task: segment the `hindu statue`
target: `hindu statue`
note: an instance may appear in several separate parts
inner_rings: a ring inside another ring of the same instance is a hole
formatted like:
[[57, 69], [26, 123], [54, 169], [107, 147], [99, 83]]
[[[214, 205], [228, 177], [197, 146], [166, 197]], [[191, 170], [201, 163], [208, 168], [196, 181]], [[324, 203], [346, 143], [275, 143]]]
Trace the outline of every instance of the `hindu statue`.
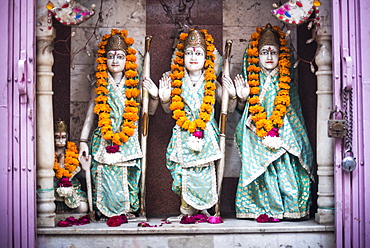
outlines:
[[[141, 162], [143, 155], [139, 139], [140, 133], [138, 129], [141, 103], [141, 90], [144, 86], [148, 91], [150, 96], [149, 105], [149, 114], [153, 114], [158, 103], [158, 88], [149, 77], [139, 82], [139, 72], [137, 50], [133, 47], [134, 39], [128, 36], [127, 30], [112, 29], [110, 34], [104, 35], [99, 45], [97, 64], [96, 80], [94, 94], [89, 106], [80, 139], [80, 160], [87, 160], [91, 154], [91, 171], [93, 203], [93, 207], [97, 217], [105, 219], [113, 216], [126, 215], [128, 219], [135, 219], [139, 214], [140, 198], [139, 194], [140, 190]], [[97, 117], [97, 126], [93, 131], [94, 121]]]
[[301, 110], [297, 89], [291, 75], [291, 68], [290, 53], [284, 33], [277, 27], [267, 24], [264, 28], [258, 27], [256, 32], [251, 35], [251, 40], [245, 52], [243, 60], [243, 76], [239, 75], [235, 78], [235, 83], [238, 100], [238, 107], [242, 112], [242, 117], [236, 128], [235, 137], [242, 163], [236, 196], [236, 218], [256, 218], [262, 214], [279, 219], [296, 219], [308, 216], [310, 207], [310, 185], [312, 176], [311, 172], [313, 159], [313, 155], [307, 134]]
[[[192, 29], [187, 33], [180, 34], [178, 43], [172, 59], [171, 72], [164, 74], [159, 83], [159, 96], [165, 112], [172, 113], [172, 117], [177, 121], [172, 130], [172, 136], [168, 145], [166, 155], [166, 165], [173, 178], [172, 191], [181, 197], [180, 215], [178, 219], [185, 215], [204, 214], [209, 216], [208, 209], [214, 206], [218, 200], [215, 163], [222, 156], [219, 145], [219, 129], [214, 117], [214, 106], [216, 99], [221, 99], [222, 91], [222, 86], [215, 80], [220, 69], [221, 57], [215, 48], [212, 36], [205, 30]], [[230, 99], [229, 104], [229, 110], [235, 108], [236, 102], [236, 92], [232, 80], [228, 78], [223, 80], [224, 87], [228, 90]], [[170, 220], [175, 221], [177, 217], [171, 217]]]
[[55, 124], [54, 134], [55, 148], [55, 155], [54, 170], [55, 174], [54, 181], [56, 208], [56, 214], [73, 213], [87, 213], [88, 209], [86, 193], [81, 188], [81, 182], [74, 176], [82, 170], [78, 160], [78, 151], [75, 143], [68, 141], [67, 126], [64, 121], [57, 121]]

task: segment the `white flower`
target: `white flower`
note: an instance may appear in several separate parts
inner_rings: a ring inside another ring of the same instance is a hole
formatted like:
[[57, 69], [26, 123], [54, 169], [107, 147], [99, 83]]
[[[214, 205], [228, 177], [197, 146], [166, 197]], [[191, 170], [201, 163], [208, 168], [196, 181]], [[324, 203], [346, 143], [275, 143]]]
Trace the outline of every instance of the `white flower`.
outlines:
[[60, 187], [56, 189], [57, 192], [60, 197], [68, 197], [72, 196], [73, 191], [73, 187]]
[[262, 142], [264, 146], [270, 149], [279, 149], [282, 145], [282, 141], [280, 137], [276, 137], [266, 136], [263, 140]]
[[189, 148], [193, 150], [198, 152], [202, 150], [204, 143], [204, 139], [195, 137], [196, 136], [191, 135], [188, 139], [187, 144]]

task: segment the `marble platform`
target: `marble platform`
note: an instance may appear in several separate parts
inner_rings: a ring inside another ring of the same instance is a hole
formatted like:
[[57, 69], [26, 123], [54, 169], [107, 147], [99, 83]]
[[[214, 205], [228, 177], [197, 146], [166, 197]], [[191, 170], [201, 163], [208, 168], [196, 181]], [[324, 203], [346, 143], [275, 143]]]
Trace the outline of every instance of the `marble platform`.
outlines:
[[279, 223], [258, 223], [252, 220], [224, 219], [224, 223], [218, 224], [210, 224], [206, 223], [194, 224], [182, 224], [176, 223], [159, 225], [163, 222], [159, 219], [149, 219], [147, 223], [151, 225], [158, 225], [158, 227], [138, 227], [137, 223], [130, 222], [117, 227], [108, 227], [105, 222], [97, 222], [82, 226], [46, 228], [38, 228], [37, 233], [37, 247], [44, 248], [54, 247], [93, 248], [108, 247], [113, 248], [117, 247], [152, 248], [187, 248], [208, 247], [212, 248], [245, 247], [284, 247], [288, 248], [297, 247], [335, 247], [334, 224], [325, 225], [319, 224], [313, 220], [299, 221], [283, 221]]

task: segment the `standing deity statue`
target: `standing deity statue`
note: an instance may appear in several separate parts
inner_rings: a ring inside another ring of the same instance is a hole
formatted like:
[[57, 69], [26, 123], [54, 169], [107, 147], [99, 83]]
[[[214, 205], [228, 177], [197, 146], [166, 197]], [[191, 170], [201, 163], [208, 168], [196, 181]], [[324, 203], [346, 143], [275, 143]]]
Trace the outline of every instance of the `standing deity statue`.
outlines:
[[[212, 36], [205, 30], [194, 29], [180, 35], [172, 60], [171, 73], [165, 73], [160, 80], [159, 95], [164, 110], [168, 113], [172, 112], [172, 117], [177, 121], [172, 131], [172, 136], [167, 148], [166, 159], [166, 164], [173, 178], [172, 190], [181, 197], [180, 216], [169, 219], [178, 220], [184, 215], [193, 215], [199, 212], [208, 215], [208, 209], [214, 206], [218, 200], [215, 161], [219, 160], [222, 156], [219, 145], [219, 132], [217, 124], [214, 118], [214, 107], [215, 101], [221, 99], [222, 87], [216, 80], [221, 58], [214, 45]], [[229, 109], [234, 109], [236, 104], [236, 93], [232, 81], [229, 77], [223, 79], [224, 86], [233, 100], [229, 101]]]
[[55, 143], [55, 160], [53, 168], [55, 172], [54, 184], [56, 204], [56, 213], [61, 214], [74, 212], [75, 213], [87, 213], [88, 209], [86, 194], [81, 188], [81, 183], [75, 176], [81, 169], [78, 159], [78, 153], [76, 144], [72, 142], [68, 142], [67, 127], [64, 121], [56, 121], [54, 133], [55, 135], [54, 139]]
[[[137, 216], [140, 205], [140, 188], [139, 183], [141, 175], [141, 162], [143, 155], [139, 140], [139, 125], [142, 87], [146, 88], [150, 94], [149, 107], [149, 115], [154, 113], [158, 103], [158, 87], [148, 78], [143, 79], [141, 84], [139, 80], [137, 57], [137, 51], [132, 46], [134, 42], [133, 38], [129, 37], [127, 30], [112, 29], [111, 33], [103, 36], [99, 46], [97, 62], [96, 85], [94, 96], [90, 102], [80, 139], [80, 160], [87, 160], [91, 153], [91, 172], [93, 191], [93, 207], [97, 216], [104, 218], [121, 215], [126, 215], [128, 219], [133, 219]], [[95, 117], [98, 117], [98, 125], [93, 132], [91, 137], [90, 150], [88, 144]]]
[[236, 196], [236, 218], [256, 218], [263, 213], [271, 217], [279, 219], [288, 218], [301, 218], [308, 215], [311, 202], [310, 195], [310, 183], [313, 155], [307, 134], [302, 113], [296, 85], [292, 82], [290, 56], [285, 35], [279, 28], [267, 24], [265, 28], [257, 28], [257, 32], [252, 34], [250, 43], [244, 55], [243, 66], [243, 76], [239, 75], [235, 78], [235, 83], [238, 100], [238, 107], [243, 113], [241, 119], [236, 128], [235, 137], [242, 163], [239, 181]]

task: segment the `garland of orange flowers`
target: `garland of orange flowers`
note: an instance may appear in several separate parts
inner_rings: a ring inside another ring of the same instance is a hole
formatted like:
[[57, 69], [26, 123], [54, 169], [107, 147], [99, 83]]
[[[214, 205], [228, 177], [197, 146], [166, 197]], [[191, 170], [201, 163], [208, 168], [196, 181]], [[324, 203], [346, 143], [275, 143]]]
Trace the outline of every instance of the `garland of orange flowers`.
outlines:
[[[95, 92], [98, 96], [95, 99], [94, 113], [98, 114], [99, 117], [98, 122], [98, 126], [101, 127], [101, 131], [105, 140], [112, 140], [113, 144], [118, 145], [127, 142], [129, 138], [134, 134], [134, 129], [137, 128], [134, 124], [139, 118], [138, 113], [139, 111], [138, 106], [139, 104], [136, 100], [140, 93], [138, 87], [139, 81], [137, 77], [136, 53], [135, 49], [131, 47], [134, 42], [134, 39], [128, 36], [127, 30], [120, 31], [117, 29], [112, 29], [111, 34], [107, 34], [102, 37], [102, 42], [99, 43], [98, 57], [96, 60], [97, 64], [98, 62], [96, 76], [97, 80]], [[108, 84], [108, 77], [106, 61], [107, 61], [105, 48], [109, 38], [119, 33], [123, 38], [128, 47], [126, 52], [127, 52], [125, 68], [125, 73], [126, 79], [125, 83], [126, 87], [125, 95], [127, 99], [125, 103], [125, 111], [123, 114], [124, 121], [120, 132], [114, 133], [112, 129], [112, 121], [110, 118], [111, 107], [107, 103], [108, 99], [107, 95], [109, 91], [106, 87]]]
[[263, 30], [260, 26], [257, 28], [255, 33], [251, 34], [251, 41], [247, 50], [248, 60], [247, 77], [250, 88], [249, 104], [249, 111], [252, 115], [251, 118], [256, 127], [256, 134], [260, 137], [265, 137], [272, 128], [280, 129], [283, 125], [283, 118], [286, 114], [287, 108], [290, 104], [290, 99], [289, 92], [291, 79], [290, 76], [290, 68], [291, 66], [289, 50], [285, 37], [285, 33], [281, 31], [279, 27], [275, 26], [272, 28], [279, 32], [281, 46], [280, 47], [279, 60], [278, 64], [280, 74], [278, 88], [279, 86], [278, 93], [275, 99], [275, 107], [269, 119], [265, 110], [261, 105], [259, 96], [260, 88], [259, 73], [261, 69], [259, 66], [259, 58], [258, 44], [260, 35]]
[[184, 75], [184, 42], [188, 35], [188, 33], [184, 33], [180, 34], [176, 52], [175, 53], [176, 57], [173, 61], [171, 68], [172, 73], [168, 76], [172, 79], [171, 83], [172, 87], [170, 109], [174, 112], [172, 117], [176, 120], [176, 124], [182, 128], [188, 130], [191, 134], [198, 130], [205, 130], [207, 121], [210, 121], [213, 110], [213, 106], [215, 102], [215, 95], [216, 85], [214, 82], [217, 78], [215, 74], [214, 65], [215, 56], [214, 53], [215, 47], [213, 43], [214, 41], [213, 37], [205, 30], [200, 30], [204, 33], [206, 42], [206, 61], [204, 66], [205, 70], [205, 78], [206, 82], [204, 88], [204, 95], [200, 109], [199, 118], [192, 121], [189, 120], [184, 110], [184, 104], [183, 99], [181, 96], [182, 90], [181, 88]]
[[79, 164], [78, 156], [78, 152], [76, 144], [73, 142], [67, 142], [67, 149], [65, 153], [64, 168], [60, 166], [57, 159], [55, 153], [55, 160], [53, 170], [55, 171], [55, 175], [59, 180], [63, 177], [71, 178], [73, 174], [73, 173]]

